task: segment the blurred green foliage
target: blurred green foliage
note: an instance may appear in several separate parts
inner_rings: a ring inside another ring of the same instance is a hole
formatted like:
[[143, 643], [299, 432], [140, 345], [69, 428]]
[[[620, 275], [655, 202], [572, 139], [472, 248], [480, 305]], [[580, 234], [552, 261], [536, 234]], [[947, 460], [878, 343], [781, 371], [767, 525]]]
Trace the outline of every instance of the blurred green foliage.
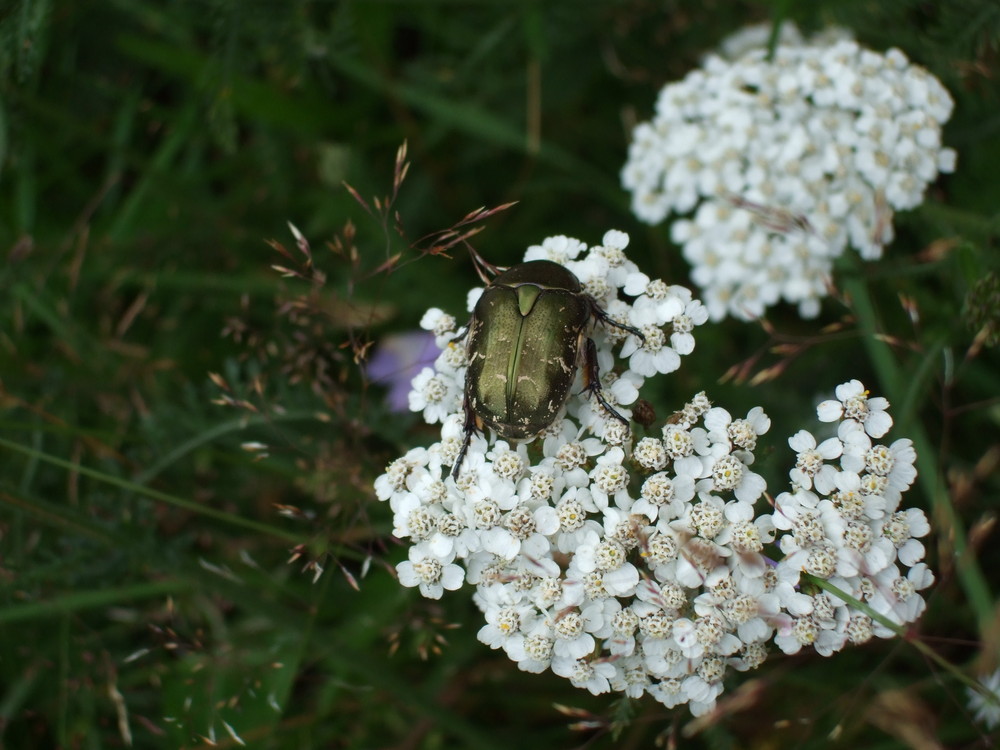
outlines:
[[[937, 672], [904, 644], [882, 641], [834, 657], [774, 657], [732, 707], [689, 738], [687, 713], [582, 693], [552, 675], [528, 675], [475, 640], [480, 618], [464, 592], [432, 603], [397, 585], [389, 571], [404, 553], [392, 540], [390, 510], [376, 502], [370, 484], [390, 459], [435, 434], [412, 415], [391, 414], [357, 363], [385, 333], [412, 329], [431, 304], [460, 314], [475, 277], [463, 250], [435, 256], [419, 239], [451, 226], [475, 208], [518, 202], [484, 222], [475, 247], [501, 265], [550, 234], [570, 234], [593, 244], [612, 226], [631, 233], [630, 255], [648, 274], [687, 284], [686, 269], [663, 229], [638, 225], [617, 182], [631, 126], [650, 115], [658, 87], [685, 74], [719, 40], [747, 23], [791, 19], [807, 30], [842, 23], [874, 50], [897, 46], [940, 78], [958, 101], [945, 141], [959, 151], [959, 170], [936, 183], [923, 208], [897, 218], [897, 240], [878, 266], [843, 265], [845, 301], [827, 300], [820, 321], [803, 322], [781, 308], [766, 329], [732, 322], [699, 330], [698, 351], [675, 377], [643, 394], [664, 415], [702, 388], [734, 414], [760, 403], [772, 415], [775, 452], [835, 385], [856, 376], [893, 402], [897, 436], [917, 440], [924, 484], [907, 497], [933, 513], [932, 562], [939, 579], [916, 637], [973, 674], [1000, 667], [997, 605], [998, 355], [976, 332], [997, 315], [995, 295], [968, 295], [980, 278], [997, 271], [1000, 224], [1000, 7], [995, 2], [608, 0], [178, 0], [174, 2], [10, 0], [0, 10], [0, 348], [0, 744], [6, 747], [196, 747], [209, 746], [407, 748], [543, 746], [648, 747], [657, 738], [703, 747], [913, 747], [913, 730], [953, 747], [986, 747], [965, 709], [964, 687]], [[411, 166], [385, 222], [366, 212], [341, 184], [348, 181], [366, 201], [391, 194], [395, 151], [406, 140]], [[310, 239], [315, 267], [303, 268], [288, 221]], [[265, 242], [275, 237], [303, 275], [285, 279], [270, 266], [290, 264]], [[775, 487], [788, 468], [778, 456], [763, 462]], [[763, 370], [777, 377], [753, 387], [745, 379]]]

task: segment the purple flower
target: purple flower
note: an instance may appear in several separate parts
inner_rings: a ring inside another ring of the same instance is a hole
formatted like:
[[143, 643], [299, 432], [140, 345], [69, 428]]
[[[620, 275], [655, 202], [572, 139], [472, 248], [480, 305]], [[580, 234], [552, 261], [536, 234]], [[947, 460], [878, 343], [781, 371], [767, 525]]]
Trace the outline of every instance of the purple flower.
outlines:
[[389, 388], [386, 400], [391, 411], [398, 412], [409, 411], [408, 396], [412, 379], [426, 366], [432, 366], [440, 351], [435, 344], [434, 334], [424, 331], [410, 331], [410, 332], [386, 335], [377, 346], [368, 364], [367, 374], [373, 383], [385, 385]]

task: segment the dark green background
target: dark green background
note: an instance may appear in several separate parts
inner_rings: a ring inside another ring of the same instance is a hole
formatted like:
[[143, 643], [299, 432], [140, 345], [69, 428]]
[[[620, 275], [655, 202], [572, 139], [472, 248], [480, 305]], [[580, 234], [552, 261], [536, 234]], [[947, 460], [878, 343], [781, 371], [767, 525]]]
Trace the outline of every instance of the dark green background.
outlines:
[[[986, 747], [965, 708], [965, 687], [903, 642], [877, 642], [832, 657], [775, 655], [716, 720], [691, 728], [687, 712], [581, 693], [553, 675], [528, 675], [474, 639], [481, 622], [466, 589], [433, 603], [397, 585], [387, 570], [406, 553], [390, 539], [391, 513], [375, 500], [370, 484], [390, 459], [436, 435], [413, 415], [387, 414], [381, 389], [366, 382], [354, 358], [386, 333], [412, 329], [431, 303], [460, 315], [475, 274], [464, 250], [428, 256], [426, 238], [482, 206], [519, 203], [488, 220], [474, 244], [492, 262], [507, 264], [547, 235], [568, 234], [595, 244], [609, 227], [631, 233], [630, 255], [650, 275], [687, 284], [687, 270], [663, 227], [647, 228], [632, 218], [618, 180], [632, 124], [650, 117], [657, 89], [696, 66], [702, 54], [744, 24], [786, 18], [809, 30], [840, 22], [875, 50], [897, 46], [944, 81], [958, 103], [944, 140], [959, 153], [958, 170], [932, 186], [924, 207], [896, 218], [897, 239], [878, 265], [841, 264], [839, 298], [825, 301], [820, 319], [803, 323], [784, 307], [769, 314], [770, 329], [733, 322], [699, 328], [697, 350], [676, 375], [652, 381], [644, 394], [663, 416], [700, 389], [737, 415], [760, 403], [775, 421], [758, 463], [777, 493], [789, 466], [786, 436], [813, 425], [814, 404], [840, 382], [856, 377], [893, 402], [897, 436], [919, 440], [921, 481], [905, 498], [929, 511], [936, 532], [925, 542], [939, 580], [913, 636], [973, 674], [998, 667], [996, 496], [998, 357], [993, 348], [975, 349], [963, 306], [971, 284], [996, 268], [1000, 202], [1000, 7], [993, 0], [740, 2], [446, 0], [87, 2], [13, 1], [0, 6], [0, 356], [0, 732], [4, 747], [122, 747], [118, 719], [126, 714], [135, 747], [232, 746], [224, 721], [252, 747], [650, 747], [658, 736], [686, 747], [901, 747], [912, 737], [935, 735], [948, 747]], [[325, 284], [280, 277], [271, 264], [293, 265], [265, 243], [274, 238], [295, 253], [289, 220], [309, 239]], [[368, 201], [391, 193], [395, 149], [406, 140], [411, 165], [386, 224], [365, 212], [341, 185], [345, 179]], [[745, 377], [776, 367], [773, 381], [719, 380], [739, 364]], [[356, 256], [330, 250], [350, 220]], [[996, 294], [973, 304], [975, 315], [997, 318]], [[239, 446], [252, 439], [270, 446], [263, 461]], [[399, 252], [399, 268], [388, 274], [382, 263]], [[561, 714], [554, 703], [593, 713]], [[310, 560], [326, 568], [315, 584]]]

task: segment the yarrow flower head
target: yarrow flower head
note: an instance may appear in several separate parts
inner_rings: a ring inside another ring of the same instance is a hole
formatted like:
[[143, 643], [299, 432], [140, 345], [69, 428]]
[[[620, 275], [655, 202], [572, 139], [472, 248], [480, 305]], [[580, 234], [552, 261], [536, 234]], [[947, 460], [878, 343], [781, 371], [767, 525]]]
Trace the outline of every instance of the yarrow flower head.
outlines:
[[892, 212], [919, 206], [927, 186], [941, 172], [954, 171], [956, 152], [941, 145], [941, 128], [950, 116], [954, 101], [936, 77], [912, 63], [897, 48], [880, 55], [848, 39], [829, 34], [806, 44], [796, 31], [783, 36], [770, 61], [763, 44], [745, 34], [728, 46], [727, 57], [709, 55], [701, 68], [661, 89], [653, 120], [637, 125], [622, 174], [623, 186], [632, 193], [632, 211], [643, 221], [657, 224], [671, 215], [694, 214], [673, 222], [670, 235], [682, 247], [711, 318], [753, 319], [781, 300], [796, 304], [802, 317], [814, 317], [829, 285], [833, 261], [852, 245], [865, 260], [877, 259], [893, 237]]
[[[564, 412], [533, 441], [516, 443], [474, 433], [459, 472], [452, 474], [464, 433], [461, 395], [467, 364], [453, 318], [436, 309], [423, 318], [443, 349], [434, 366], [413, 379], [410, 407], [441, 427], [441, 439], [427, 448], [415, 448], [392, 462], [375, 482], [375, 495], [393, 509], [393, 534], [409, 543], [408, 558], [397, 566], [398, 581], [433, 599], [469, 584], [485, 621], [477, 635], [490, 648], [503, 650], [523, 671], [550, 671], [593, 693], [622, 692], [636, 699], [647, 693], [668, 707], [684, 704], [697, 716], [713, 709], [731, 672], [755, 669], [765, 662], [770, 642], [788, 653], [810, 646], [823, 653], [892, 632], [812, 585], [808, 575], [830, 582], [896, 622], [910, 622], [924, 609], [920, 592], [934, 579], [921, 561], [928, 524], [920, 510], [899, 508], [900, 497], [914, 479], [912, 446], [901, 440], [886, 446], [861, 441], [852, 431], [849, 451], [840, 441], [819, 443], [799, 432], [790, 443], [798, 458], [791, 492], [778, 497], [775, 508], [763, 502], [765, 480], [753, 470], [754, 453], [772, 424], [760, 406], [740, 417], [713, 405], [703, 392], [641, 438], [615, 420], [579, 382]], [[624, 255], [628, 237], [613, 231], [591, 249], [568, 237], [551, 238], [528, 250], [528, 258], [560, 259], [591, 290], [602, 290], [599, 303], [617, 321], [652, 333], [688, 317], [687, 334], [703, 318], [688, 291], [645, 278]], [[601, 369], [605, 398], [625, 414], [648, 375], [672, 369], [685, 351], [669, 362], [634, 356], [645, 346], [634, 336], [618, 336], [598, 321], [592, 333]], [[857, 423], [859, 413], [842, 407], [835, 419]], [[867, 392], [850, 384], [838, 401]], [[869, 416], [889, 406], [869, 397]]]

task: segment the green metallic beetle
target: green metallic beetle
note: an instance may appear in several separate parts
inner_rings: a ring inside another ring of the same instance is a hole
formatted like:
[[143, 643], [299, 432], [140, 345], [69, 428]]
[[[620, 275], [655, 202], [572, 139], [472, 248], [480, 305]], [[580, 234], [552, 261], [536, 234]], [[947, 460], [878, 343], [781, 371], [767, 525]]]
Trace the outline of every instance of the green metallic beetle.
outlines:
[[[465, 438], [451, 475], [457, 477], [474, 432], [489, 427], [504, 439], [519, 440], [535, 437], [553, 422], [569, 397], [579, 365], [585, 365], [585, 391], [594, 395], [610, 414], [627, 425], [627, 420], [610, 406], [601, 392], [595, 345], [588, 332], [594, 319], [644, 338], [639, 330], [613, 321], [591, 296], [584, 292], [579, 279], [567, 268], [549, 260], [535, 260], [516, 265], [495, 276], [488, 284], [475, 306], [469, 326], [467, 349], [469, 362], [464, 389]], [[498, 270], [475, 255], [476, 265], [494, 272]]]

